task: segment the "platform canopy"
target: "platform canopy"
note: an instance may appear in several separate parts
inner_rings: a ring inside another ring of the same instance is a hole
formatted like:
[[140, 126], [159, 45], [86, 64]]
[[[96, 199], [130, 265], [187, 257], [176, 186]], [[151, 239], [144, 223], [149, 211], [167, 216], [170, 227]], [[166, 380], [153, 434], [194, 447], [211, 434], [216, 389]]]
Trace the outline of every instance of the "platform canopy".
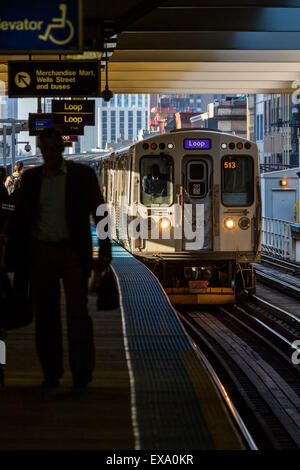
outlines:
[[[116, 44], [108, 66], [110, 89], [115, 93], [280, 93], [293, 91], [292, 83], [300, 80], [300, 0], [243, 0], [170, 0], [166, 1], [132, 0], [110, 0], [106, 2], [98, 0], [83, 0], [84, 22], [84, 47], [86, 52], [96, 50], [104, 52], [104, 42], [109, 43], [112, 37]], [[29, 59], [29, 56], [7, 56], [0, 53], [0, 79], [7, 83], [7, 60], [18, 59]], [[46, 57], [32, 56], [33, 60]], [[104, 72], [101, 83], [105, 81]]]

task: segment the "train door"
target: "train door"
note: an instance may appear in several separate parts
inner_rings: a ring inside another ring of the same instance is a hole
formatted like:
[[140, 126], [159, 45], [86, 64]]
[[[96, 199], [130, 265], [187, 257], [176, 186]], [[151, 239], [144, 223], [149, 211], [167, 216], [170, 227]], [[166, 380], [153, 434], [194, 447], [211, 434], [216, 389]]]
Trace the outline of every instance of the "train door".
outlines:
[[183, 201], [183, 250], [187, 251], [212, 250], [212, 237], [211, 233], [212, 225], [211, 181], [212, 165], [210, 157], [203, 155], [200, 156], [194, 155], [183, 158], [183, 190], [184, 194]]

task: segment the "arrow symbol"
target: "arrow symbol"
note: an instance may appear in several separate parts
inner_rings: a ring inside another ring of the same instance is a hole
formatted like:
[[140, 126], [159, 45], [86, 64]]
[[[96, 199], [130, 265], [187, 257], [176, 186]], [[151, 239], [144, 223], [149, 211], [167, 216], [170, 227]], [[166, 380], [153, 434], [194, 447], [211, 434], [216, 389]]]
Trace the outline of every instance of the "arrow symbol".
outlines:
[[23, 88], [25, 88], [30, 85], [31, 81], [31, 79], [30, 75], [26, 72], [18, 72], [15, 76], [15, 83], [18, 87]]
[[28, 82], [27, 84], [26, 78], [28, 78], [27, 76], [20, 74], [19, 73], [18, 78], [19, 83], [23, 82], [24, 85], [27, 86], [30, 84]]

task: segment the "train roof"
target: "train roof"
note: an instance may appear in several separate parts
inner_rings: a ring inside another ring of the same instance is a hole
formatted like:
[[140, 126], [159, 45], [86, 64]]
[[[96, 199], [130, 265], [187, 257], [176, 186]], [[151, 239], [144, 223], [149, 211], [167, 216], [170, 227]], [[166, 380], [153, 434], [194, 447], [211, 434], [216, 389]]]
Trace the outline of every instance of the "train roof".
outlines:
[[[84, 162], [89, 162], [94, 160], [95, 158], [100, 156], [104, 152], [89, 152], [91, 153], [69, 154], [63, 154], [64, 159], [69, 161]], [[29, 166], [38, 165], [43, 163], [43, 159], [41, 153], [36, 155], [26, 156], [20, 156], [16, 157], [15, 162], [22, 161], [25, 167]], [[13, 163], [11, 157], [6, 157], [6, 165], [9, 166]], [[4, 166], [3, 158], [0, 158], [0, 166]]]
[[93, 161], [101, 161], [108, 158], [113, 157], [118, 157], [118, 156], [128, 152], [131, 147], [133, 147], [133, 145], [129, 145], [131, 146], [128, 146], [121, 148], [120, 149], [108, 152], [106, 154], [94, 158]]

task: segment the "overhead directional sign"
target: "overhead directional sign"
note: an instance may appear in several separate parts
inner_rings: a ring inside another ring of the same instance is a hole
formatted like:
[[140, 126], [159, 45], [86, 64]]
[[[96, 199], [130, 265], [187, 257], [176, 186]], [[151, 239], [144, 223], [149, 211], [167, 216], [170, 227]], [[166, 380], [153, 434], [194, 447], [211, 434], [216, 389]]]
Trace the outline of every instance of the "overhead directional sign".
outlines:
[[64, 143], [69, 143], [78, 142], [78, 136], [76, 135], [62, 135]]
[[74, 123], [84, 125], [95, 125], [95, 100], [53, 100], [52, 102], [53, 124], [67, 124]]
[[12, 0], [12, 1], [0, 1], [0, 53], [11, 53], [15, 52], [22, 53], [34, 53], [38, 52], [49, 53], [57, 52], [60, 53], [70, 53], [82, 51], [82, 0], [53, 0], [46, 2], [41, 2], [41, 0]]
[[[53, 115], [50, 113], [29, 113], [29, 135], [34, 136], [40, 135], [40, 134], [45, 128], [53, 126]], [[77, 135], [84, 135], [84, 126], [75, 124], [70, 124], [66, 125], [55, 125], [56, 128], [59, 129], [62, 135], [74, 136]]]
[[29, 135], [34, 136], [39, 135], [45, 128], [53, 126], [52, 125], [52, 114], [50, 113], [29, 113]]
[[100, 96], [100, 81], [99, 62], [95, 61], [59, 61], [55, 62], [51, 61], [17, 61], [8, 63], [8, 97], [45, 97], [49, 96], [56, 97], [93, 97]]

